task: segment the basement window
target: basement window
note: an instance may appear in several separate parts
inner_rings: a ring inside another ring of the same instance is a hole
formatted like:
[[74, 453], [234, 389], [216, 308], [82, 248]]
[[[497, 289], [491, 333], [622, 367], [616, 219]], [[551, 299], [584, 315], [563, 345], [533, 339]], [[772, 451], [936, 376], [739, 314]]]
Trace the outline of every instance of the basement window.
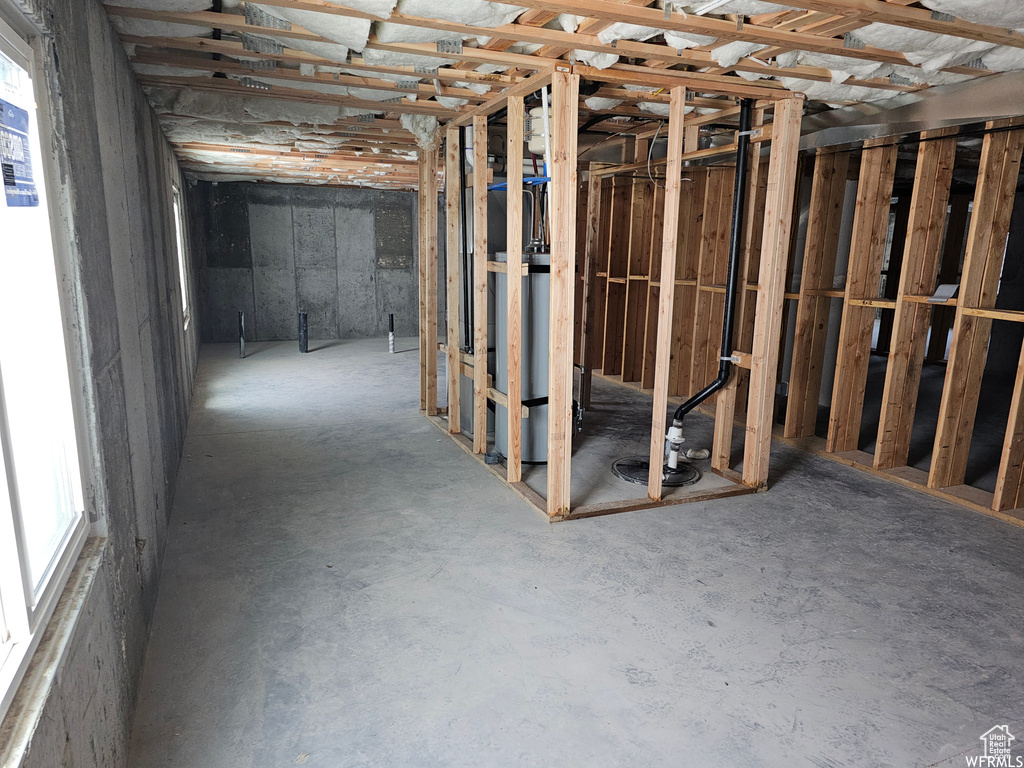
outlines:
[[183, 203], [180, 191], [176, 186], [172, 188], [173, 212], [176, 240], [177, 260], [179, 275], [179, 281], [184, 327], [188, 328], [190, 317], [188, 295], [188, 285], [186, 261], [186, 252], [184, 241]]
[[5, 714], [84, 543], [88, 528], [83, 497], [65, 333], [40, 138], [40, 119], [47, 119], [37, 114], [33, 49], [0, 19], [0, 167], [3, 171], [0, 198], [0, 387], [0, 718]]

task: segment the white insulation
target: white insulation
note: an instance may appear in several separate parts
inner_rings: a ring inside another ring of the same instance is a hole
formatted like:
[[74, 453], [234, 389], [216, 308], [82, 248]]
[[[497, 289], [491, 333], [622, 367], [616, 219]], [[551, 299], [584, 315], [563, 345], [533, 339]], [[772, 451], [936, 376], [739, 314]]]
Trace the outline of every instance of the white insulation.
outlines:
[[438, 120], [432, 115], [402, 114], [400, 118], [401, 125], [416, 137], [417, 145], [424, 149], [428, 149], [436, 143], [439, 126]]
[[[490, 28], [501, 26], [512, 22], [524, 9], [520, 7], [481, 0], [447, 0], [443, 3], [436, 0], [398, 0], [397, 11], [407, 15], [431, 18]], [[447, 39], [468, 39], [474, 36], [385, 22], [377, 23], [376, 31], [379, 41], [383, 43], [416, 42], [431, 42]]]

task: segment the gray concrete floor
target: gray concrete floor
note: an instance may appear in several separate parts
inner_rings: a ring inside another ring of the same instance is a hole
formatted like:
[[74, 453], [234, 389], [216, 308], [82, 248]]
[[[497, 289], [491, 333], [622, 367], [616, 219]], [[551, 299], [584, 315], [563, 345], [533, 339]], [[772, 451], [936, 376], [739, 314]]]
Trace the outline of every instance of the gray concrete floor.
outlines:
[[773, 489], [764, 494], [550, 525], [418, 414], [417, 355], [408, 339], [393, 356], [377, 341], [333, 342], [300, 357], [294, 343], [260, 344], [244, 362], [230, 345], [204, 347], [132, 741], [131, 767], [220, 768], [342, 766], [962, 766], [981, 749], [980, 734], [1002, 723], [1024, 743], [1024, 531], [782, 445], [773, 455]]

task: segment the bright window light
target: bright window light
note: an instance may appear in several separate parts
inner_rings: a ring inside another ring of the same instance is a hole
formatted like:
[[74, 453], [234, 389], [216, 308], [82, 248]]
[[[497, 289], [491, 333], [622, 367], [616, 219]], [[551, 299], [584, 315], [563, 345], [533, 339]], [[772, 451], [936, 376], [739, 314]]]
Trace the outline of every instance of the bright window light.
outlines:
[[188, 328], [189, 318], [188, 285], [184, 238], [183, 207], [180, 191], [175, 187], [173, 191], [173, 209], [176, 240], [177, 258], [183, 318], [185, 327]]
[[0, 718], [5, 711], [81, 547], [87, 531], [61, 302], [44, 177], [44, 167], [32, 73], [31, 48], [0, 21], [0, 170], [3, 174], [0, 195], [0, 376]]

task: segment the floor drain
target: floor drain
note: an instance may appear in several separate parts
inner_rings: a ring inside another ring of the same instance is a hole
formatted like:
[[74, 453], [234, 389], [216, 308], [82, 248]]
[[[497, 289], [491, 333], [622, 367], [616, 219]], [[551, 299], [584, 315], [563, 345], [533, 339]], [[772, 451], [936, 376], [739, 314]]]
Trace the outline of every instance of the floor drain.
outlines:
[[[648, 459], [636, 456], [617, 459], [612, 465], [612, 472], [621, 479], [634, 484], [647, 485], [649, 476], [650, 463]], [[661, 483], [665, 487], [679, 487], [691, 485], [699, 481], [702, 476], [699, 470], [691, 464], [683, 463], [675, 470], [666, 472]]]

